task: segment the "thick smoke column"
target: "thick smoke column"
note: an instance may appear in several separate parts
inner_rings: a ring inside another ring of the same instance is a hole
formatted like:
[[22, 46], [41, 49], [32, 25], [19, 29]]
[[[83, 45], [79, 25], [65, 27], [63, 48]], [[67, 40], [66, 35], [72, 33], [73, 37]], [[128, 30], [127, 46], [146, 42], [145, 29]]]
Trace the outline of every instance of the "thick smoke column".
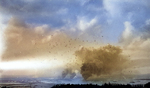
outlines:
[[119, 47], [110, 45], [106, 45], [106, 46], [98, 48], [99, 49], [88, 49], [83, 47], [83, 48], [77, 51], [76, 52], [77, 57], [83, 61], [82, 64], [81, 69], [81, 73], [84, 79], [86, 80], [93, 75], [101, 76], [102, 75], [110, 75], [117, 72], [121, 72], [121, 70], [123, 70], [126, 66], [126, 62], [128, 61], [122, 54], [121, 55], [122, 51]]

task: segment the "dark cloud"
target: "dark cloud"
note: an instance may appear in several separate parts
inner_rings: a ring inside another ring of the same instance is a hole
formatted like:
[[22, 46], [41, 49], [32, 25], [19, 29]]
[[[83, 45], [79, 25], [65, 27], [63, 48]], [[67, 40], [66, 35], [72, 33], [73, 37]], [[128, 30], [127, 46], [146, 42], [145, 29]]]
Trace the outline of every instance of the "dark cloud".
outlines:
[[57, 27], [55, 26], [59, 27], [57, 26], [62, 26], [62, 24], [64, 24], [62, 20], [62, 16], [64, 15], [60, 16], [57, 12], [61, 9], [65, 9], [66, 8], [62, 5], [66, 5], [64, 4], [66, 3], [59, 1], [61, 3], [57, 3], [54, 1], [48, 1], [50, 0], [43, 1], [39, 0], [30, 2], [31, 1], [17, 1], [13, 0], [15, 1], [7, 0], [2, 0], [1, 2], [0, 0], [1, 13], [2, 11], [4, 15], [5, 14], [14, 16], [22, 18], [31, 23], [34, 23], [35, 22], [39, 24], [48, 24]]

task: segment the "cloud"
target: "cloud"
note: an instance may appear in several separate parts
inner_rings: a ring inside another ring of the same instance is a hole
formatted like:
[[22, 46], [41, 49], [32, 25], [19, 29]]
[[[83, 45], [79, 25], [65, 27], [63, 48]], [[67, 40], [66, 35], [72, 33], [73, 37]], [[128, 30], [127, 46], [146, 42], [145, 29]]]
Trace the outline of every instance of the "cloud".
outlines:
[[120, 45], [124, 51], [123, 50], [123, 54], [127, 55], [132, 61], [131, 67], [132, 71], [132, 72], [136, 70], [136, 73], [141, 74], [149, 74], [146, 70], [145, 72], [146, 68], [148, 71], [150, 66], [148, 63], [150, 59], [149, 56], [150, 58], [149, 51], [150, 53], [149, 43], [150, 45], [149, 26], [148, 20], [146, 20], [143, 25], [139, 28], [137, 28], [134, 26], [133, 26], [131, 22], [125, 22], [124, 25], [125, 27], [123, 32], [122, 33], [120, 40]]
[[136, 31], [133, 25], [130, 24], [132, 23], [126, 22], [125, 24], [125, 28], [122, 34], [122, 38], [121, 38], [120, 42], [123, 46], [126, 53], [132, 57], [131, 59], [149, 59], [150, 55], [148, 53], [150, 49], [149, 46], [150, 42], [149, 29], [148, 19], [143, 26], [137, 30]]
[[[56, 0], [54, 1], [50, 0], [40, 1], [42, 0], [22, 1], [17, 2], [19, 1], [2, 0], [1, 2], [0, 0], [0, 11], [4, 13], [2, 14], [14, 16], [22, 18], [27, 22], [31, 23], [46, 24], [51, 25], [51, 27], [63, 27], [63, 26], [68, 24], [68, 21], [64, 21], [64, 19], [66, 19], [72, 21], [72, 23], [76, 22], [78, 19], [78, 17], [81, 17], [85, 15], [89, 18], [91, 19], [99, 14], [94, 12], [96, 11], [91, 11], [87, 9], [87, 7], [89, 8], [93, 6], [87, 1], [75, 0], [77, 1], [72, 1], [60, 0], [62, 1]], [[98, 1], [98, 4], [97, 4], [99, 7], [99, 3], [102, 3]], [[95, 3], [97, 2], [92, 2], [92, 4]], [[85, 4], [87, 5], [84, 5]]]
[[[68, 2], [63, 0], [61, 1], [56, 1], [58, 0], [54, 1], [48, 0], [43, 1], [39, 0], [24, 1], [24, 0], [23, 1], [19, 1], [18, 3], [18, 1], [2, 0], [0, 5], [1, 9], [0, 10], [4, 12], [5, 13], [17, 16], [21, 16], [25, 17], [27, 16], [29, 18], [35, 16], [34, 14], [35, 14], [39, 17], [46, 16], [46, 17], [57, 16], [55, 15], [60, 14], [59, 11], [67, 12], [67, 8], [68, 8], [66, 3], [73, 3], [71, 2], [73, 1], [69, 1]], [[78, 1], [74, 1], [73, 2], [78, 3], [79, 3]], [[58, 2], [60, 3], [57, 3]], [[64, 8], [66, 9], [63, 9]]]
[[[0, 11], [5, 15], [9, 15], [19, 17], [31, 23], [46, 24], [57, 27], [60, 26], [64, 25], [63, 21], [63, 17], [65, 17], [64, 15], [66, 14], [67, 16], [67, 12], [70, 10], [67, 10], [66, 5], [64, 1], [59, 1], [62, 4], [57, 3], [58, 1], [44, 0], [46, 1], [36, 0], [38, 1], [33, 0], [33, 1], [29, 3], [28, 1], [21, 1], [17, 2], [19, 1], [2, 0], [1, 2], [0, 0]], [[70, 17], [69, 15], [68, 17]]]
[[[3, 33], [4, 32], [0, 31], [0, 59], [3, 52], [4, 48], [3, 36]], [[0, 26], [1, 26], [1, 25], [0, 24]]]
[[0, 14], [0, 59], [3, 52], [4, 48], [5, 50], [4, 45], [4, 41], [3, 43], [4, 39], [3, 37], [5, 36], [3, 36], [4, 34], [4, 30], [6, 27], [5, 22], [4, 22], [6, 18], [4, 18], [4, 16]]
[[143, 1], [139, 1], [133, 0], [132, 1], [126, 0], [121, 1], [117, 0], [112, 0], [114, 1], [109, 0], [105, 0], [103, 1], [104, 7], [106, 10], [108, 14], [112, 19], [116, 19], [117, 21], [117, 19], [122, 20], [122, 22], [126, 21], [130, 21], [131, 22], [135, 25], [139, 27], [139, 25], [142, 25], [140, 24], [146, 21], [144, 20], [148, 20], [146, 19], [150, 17], [146, 14], [145, 13], [149, 12], [149, 8], [146, 4], [147, 1], [148, 3], [148, 0]]
[[117, 7], [116, 3], [118, 2], [115, 0], [116, 1], [105, 0], [103, 1], [104, 7], [113, 17], [115, 14], [120, 14], [119, 9], [120, 8], [116, 9]]
[[[88, 17], [84, 16], [79, 16], [77, 20], [78, 21], [73, 22], [75, 21], [71, 22], [73, 21], [68, 21], [68, 24], [67, 24], [60, 29], [63, 30], [66, 32], [68, 33], [66, 34], [76, 37], [78, 37], [83, 40], [91, 42], [95, 40], [97, 40], [97, 38], [102, 36], [101, 33], [103, 29], [99, 23], [98, 20], [100, 18], [95, 17], [90, 19]], [[98, 39], [102, 40], [101, 38]]]
[[125, 26], [125, 30], [123, 32], [121, 37], [120, 42], [124, 42], [124, 44], [129, 44], [132, 40], [134, 37], [135, 30], [133, 26], [132, 26], [130, 22], [126, 22], [124, 24]]
[[89, 22], [84, 19], [85, 18], [80, 18], [77, 23], [77, 26], [79, 30], [84, 31], [89, 29], [93, 30], [92, 29], [95, 25], [97, 23], [97, 19], [95, 18], [91, 19]]

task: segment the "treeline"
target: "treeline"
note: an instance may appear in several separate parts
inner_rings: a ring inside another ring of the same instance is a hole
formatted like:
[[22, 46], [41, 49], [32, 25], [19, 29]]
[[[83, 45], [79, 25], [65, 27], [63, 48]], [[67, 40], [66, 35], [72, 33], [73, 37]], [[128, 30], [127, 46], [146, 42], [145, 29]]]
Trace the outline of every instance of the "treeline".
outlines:
[[[55, 85], [52, 87], [50, 88], [150, 88], [150, 82], [144, 85], [142, 84], [133, 85], [129, 84], [124, 85], [126, 84], [115, 84], [107, 83], [109, 84], [106, 83], [102, 85], [92, 84], [59, 84]], [[22, 86], [18, 87], [15, 87], [11, 86], [13, 87], [9, 86], [10, 87], [6, 86], [0, 86], [0, 88], [33, 88], [30, 86], [26, 87], [24, 86], [20, 87]], [[41, 85], [40, 88], [43, 88]]]
[[108, 83], [107, 85], [106, 83], [102, 85], [92, 84], [58, 84], [53, 86], [52, 88], [150, 88], [150, 83], [148, 83], [144, 85], [140, 84], [135, 85], [125, 84], [127, 85], [123, 84], [112, 84]]

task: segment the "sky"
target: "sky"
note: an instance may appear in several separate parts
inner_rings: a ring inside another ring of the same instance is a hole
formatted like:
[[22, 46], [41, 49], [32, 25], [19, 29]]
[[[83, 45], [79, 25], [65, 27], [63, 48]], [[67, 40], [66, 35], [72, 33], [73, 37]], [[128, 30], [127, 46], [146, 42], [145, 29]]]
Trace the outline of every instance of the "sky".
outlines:
[[[15, 61], [18, 63], [22, 63], [26, 64], [30, 59], [32, 62], [37, 61], [37, 65], [39, 62], [39, 69], [42, 61], [46, 66], [41, 65], [47, 70], [50, 64], [46, 61], [52, 62], [56, 59], [62, 63], [58, 66], [52, 65], [57, 68], [60, 68], [66, 64], [70, 63], [71, 64], [76, 60], [75, 57], [74, 52], [84, 47], [95, 47], [95, 48], [109, 44], [116, 46], [120, 46], [124, 54], [128, 56], [133, 60], [142, 59], [149, 59], [150, 56], [148, 52], [150, 51], [149, 45], [150, 43], [150, 1], [148, 0], [43, 0], [1, 0], [0, 3], [0, 53], [1, 63], [3, 63], [0, 68], [5, 70], [12, 69], [18, 69], [17, 65], [13, 68], [11, 64]], [[76, 70], [80, 68], [74, 64]], [[140, 70], [141, 74], [146, 74], [150, 72], [144, 73]], [[19, 69], [30, 68], [21, 66], [23, 67]], [[37, 67], [30, 65], [34, 68]], [[28, 74], [33, 74], [29, 72]], [[38, 75], [45, 74], [42, 73]]]
[[[104, 40], [108, 40], [105, 42], [117, 42], [122, 32], [125, 28], [124, 24], [125, 22], [129, 22], [138, 30], [145, 25], [146, 21], [150, 20], [149, 19], [149, 1], [147, 0], [141, 1], [131, 0], [133, 1], [126, 0], [120, 1], [116, 0], [112, 1], [108, 0], [86, 0], [88, 1], [82, 0], [77, 0], [73, 1], [67, 0], [69, 1], [63, 0], [55, 1], [51, 0], [47, 0], [43, 1], [38, 0], [38, 1], [31, 0], [24, 1], [26, 0], [16, 1], [5, 1], [1, 0], [1, 9], [0, 7], [1, 14], [1, 24], [6, 25], [11, 17], [16, 17], [23, 20], [27, 23], [35, 25], [47, 25], [53, 29], [57, 28], [58, 29], [68, 31], [76, 31], [73, 33], [87, 32], [92, 33], [89, 35], [97, 35], [97, 37], [100, 37], [100, 35], [104, 35]], [[99, 32], [93, 33], [93, 30], [102, 30]], [[102, 33], [100, 32], [103, 31]]]

